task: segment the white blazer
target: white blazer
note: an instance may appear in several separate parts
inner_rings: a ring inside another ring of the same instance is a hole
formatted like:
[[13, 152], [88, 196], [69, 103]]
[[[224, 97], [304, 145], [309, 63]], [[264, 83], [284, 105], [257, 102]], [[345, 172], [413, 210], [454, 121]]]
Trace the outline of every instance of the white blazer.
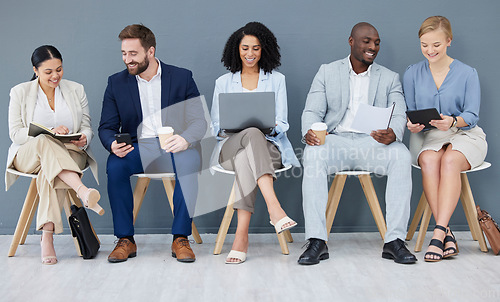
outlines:
[[[37, 79], [27, 82], [25, 82], [17, 85], [11, 89], [10, 94], [9, 112], [8, 116], [9, 128], [9, 135], [12, 143], [9, 149], [6, 168], [10, 168], [20, 146], [34, 137], [28, 136], [28, 127], [33, 118], [36, 105], [39, 85]], [[85, 134], [87, 138], [87, 145], [83, 148], [86, 152], [88, 156], [88, 163], [97, 182], [98, 178], [97, 163], [90, 149], [89, 145], [93, 135], [90, 122], [90, 117], [88, 103], [83, 85], [69, 80], [62, 79], [59, 85], [62, 94], [72, 115], [73, 121], [73, 129], [77, 132]], [[6, 191], [15, 182], [18, 176], [6, 171], [5, 177]]]

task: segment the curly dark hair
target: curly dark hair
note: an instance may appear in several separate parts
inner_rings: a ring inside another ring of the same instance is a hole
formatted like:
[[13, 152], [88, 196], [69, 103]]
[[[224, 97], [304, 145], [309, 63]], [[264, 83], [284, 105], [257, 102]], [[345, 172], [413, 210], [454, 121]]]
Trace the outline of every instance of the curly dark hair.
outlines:
[[281, 57], [280, 53], [280, 49], [277, 43], [277, 40], [273, 33], [264, 25], [258, 22], [250, 22], [233, 33], [229, 38], [225, 45], [223, 52], [221, 61], [226, 68], [231, 72], [234, 73], [242, 70], [242, 62], [240, 57], [239, 48], [242, 38], [246, 35], [255, 36], [260, 42], [262, 51], [260, 60], [258, 61], [259, 68], [263, 69], [265, 73], [270, 73], [279, 66], [281, 65], [280, 61]]

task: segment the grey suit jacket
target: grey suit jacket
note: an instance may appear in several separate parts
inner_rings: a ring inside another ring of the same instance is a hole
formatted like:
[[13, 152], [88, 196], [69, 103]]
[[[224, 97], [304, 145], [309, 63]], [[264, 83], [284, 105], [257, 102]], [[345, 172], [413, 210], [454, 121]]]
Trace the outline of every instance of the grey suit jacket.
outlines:
[[[312, 83], [306, 102], [302, 117], [302, 136], [304, 137], [314, 122], [323, 122], [327, 124], [329, 134], [335, 129], [343, 118], [346, 112], [350, 98], [349, 75], [349, 57], [331, 63], [321, 65], [321, 66]], [[370, 83], [368, 95], [370, 105], [378, 107], [387, 107], [395, 103], [395, 107], [390, 124], [390, 128], [392, 128], [398, 141], [402, 141], [403, 136], [406, 124], [406, 108], [402, 88], [398, 74], [380, 65], [373, 63], [370, 73]]]
[[[31, 81], [19, 84], [12, 88], [10, 92], [9, 115], [9, 135], [13, 143], [11, 145], [9, 149], [6, 168], [9, 168], [12, 164], [14, 158], [20, 146], [33, 137], [28, 136], [28, 128], [30, 123], [33, 119], [38, 93], [38, 80]], [[62, 94], [72, 114], [73, 122], [73, 129], [77, 132], [85, 134], [87, 138], [87, 144], [84, 148], [88, 156], [88, 163], [97, 182], [98, 182], [97, 175], [98, 175], [97, 164], [89, 147], [93, 134], [90, 122], [90, 117], [87, 98], [85, 93], [84, 88], [81, 84], [68, 80], [62, 79], [59, 85]], [[10, 173], [6, 172], [5, 177], [6, 187], [6, 191], [14, 183], [18, 176]]]

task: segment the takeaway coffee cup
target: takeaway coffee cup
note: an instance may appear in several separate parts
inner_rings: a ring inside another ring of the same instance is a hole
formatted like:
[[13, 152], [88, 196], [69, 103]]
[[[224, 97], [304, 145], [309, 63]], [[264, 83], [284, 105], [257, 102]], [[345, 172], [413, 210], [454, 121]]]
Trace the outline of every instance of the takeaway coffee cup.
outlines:
[[158, 135], [161, 147], [164, 149], [166, 145], [165, 141], [174, 134], [174, 129], [171, 127], [163, 127], [158, 130]]
[[312, 124], [311, 129], [316, 135], [320, 141], [320, 145], [322, 145], [325, 143], [325, 139], [327, 131], [327, 126], [326, 124], [321, 122], [317, 122], [317, 123]]

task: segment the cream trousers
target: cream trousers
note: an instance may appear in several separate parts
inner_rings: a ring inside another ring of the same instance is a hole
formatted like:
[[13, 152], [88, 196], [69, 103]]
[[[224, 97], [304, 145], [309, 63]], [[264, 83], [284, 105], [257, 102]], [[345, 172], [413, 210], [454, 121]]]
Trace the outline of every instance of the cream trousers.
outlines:
[[57, 177], [60, 172], [64, 170], [74, 171], [82, 176], [81, 170], [85, 167], [87, 160], [87, 156], [86, 152], [81, 150], [73, 144], [63, 144], [58, 140], [46, 135], [39, 135], [21, 146], [18, 151], [13, 161], [13, 165], [16, 170], [25, 173], [38, 174], [36, 182], [39, 201], [36, 226], [38, 231], [42, 229], [44, 224], [49, 222], [53, 222], [55, 227], [55, 233], [60, 233], [63, 231], [61, 213], [66, 196], [68, 186]]
[[235, 185], [235, 193], [236, 201], [234, 204], [234, 209], [242, 209], [253, 213], [256, 198], [257, 188], [257, 180], [263, 175], [268, 174], [276, 178], [274, 170], [282, 167], [281, 155], [276, 146], [267, 140], [262, 132], [256, 128], [248, 128], [232, 136], [226, 141], [222, 147], [219, 159], [221, 166], [227, 170], [235, 171], [236, 182]]

